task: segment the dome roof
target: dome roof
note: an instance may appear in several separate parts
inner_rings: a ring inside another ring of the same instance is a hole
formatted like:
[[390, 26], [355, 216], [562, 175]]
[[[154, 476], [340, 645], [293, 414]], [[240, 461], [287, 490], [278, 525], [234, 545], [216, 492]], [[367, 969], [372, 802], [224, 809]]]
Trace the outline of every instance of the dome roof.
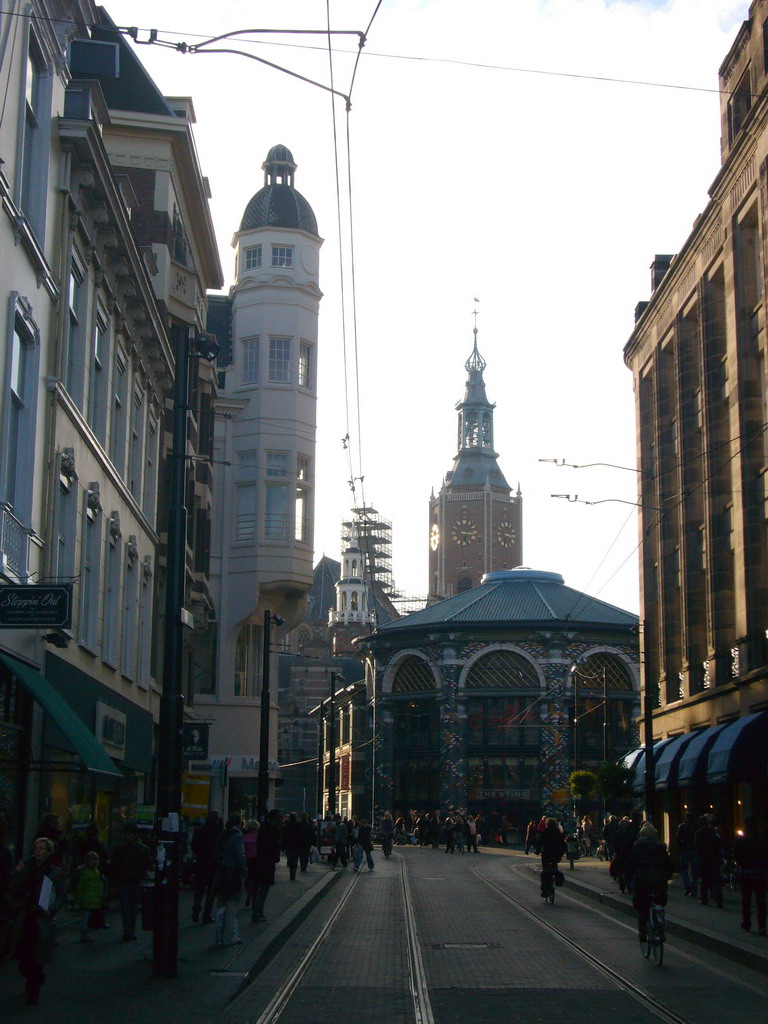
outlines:
[[303, 230], [318, 235], [317, 223], [313, 210], [307, 201], [294, 187], [294, 173], [297, 166], [289, 149], [282, 144], [271, 147], [263, 166], [265, 174], [263, 188], [252, 197], [245, 209], [239, 230], [243, 231], [266, 227], [275, 227]]
[[560, 623], [629, 628], [637, 625], [638, 616], [568, 587], [559, 573], [519, 567], [512, 570], [495, 571], [485, 575], [480, 586], [443, 600], [378, 628], [378, 634], [421, 627], [432, 628], [440, 624], [470, 628], [482, 625], [511, 628]]

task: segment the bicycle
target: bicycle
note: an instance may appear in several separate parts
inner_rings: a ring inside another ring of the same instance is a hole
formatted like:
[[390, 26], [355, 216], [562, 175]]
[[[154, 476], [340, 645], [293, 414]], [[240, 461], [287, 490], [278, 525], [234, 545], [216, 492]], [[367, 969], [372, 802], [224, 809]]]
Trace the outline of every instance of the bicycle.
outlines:
[[556, 887], [555, 880], [557, 868], [548, 868], [542, 870], [541, 877], [541, 894], [543, 899], [553, 905], [555, 898], [555, 889]]
[[663, 960], [666, 931], [665, 908], [655, 903], [652, 897], [649, 912], [647, 926], [647, 934], [645, 939], [641, 941], [641, 948], [645, 959], [653, 959], [657, 966], [661, 966]]

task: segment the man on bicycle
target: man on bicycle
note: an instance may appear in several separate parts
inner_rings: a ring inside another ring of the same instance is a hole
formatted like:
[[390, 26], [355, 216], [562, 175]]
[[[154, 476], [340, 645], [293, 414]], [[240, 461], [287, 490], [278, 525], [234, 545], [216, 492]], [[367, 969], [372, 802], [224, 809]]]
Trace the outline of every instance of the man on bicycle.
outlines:
[[541, 882], [541, 897], [547, 898], [550, 886], [554, 884], [554, 877], [557, 870], [557, 866], [565, 853], [566, 845], [565, 837], [556, 819], [549, 817], [546, 821], [541, 840], [540, 850], [542, 863]]
[[641, 827], [631, 853], [625, 875], [631, 883], [633, 894], [633, 905], [637, 912], [639, 938], [642, 943], [647, 939], [647, 926], [650, 908], [653, 901], [660, 906], [667, 906], [667, 884], [673, 873], [672, 860], [665, 844], [659, 840], [657, 831], [651, 823], [646, 821]]

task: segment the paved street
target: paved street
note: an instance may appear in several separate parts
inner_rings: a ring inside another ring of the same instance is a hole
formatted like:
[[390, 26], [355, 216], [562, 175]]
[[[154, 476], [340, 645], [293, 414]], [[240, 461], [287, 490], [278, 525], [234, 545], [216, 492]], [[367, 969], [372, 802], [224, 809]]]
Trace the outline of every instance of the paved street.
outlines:
[[[566, 884], [551, 907], [538, 897], [537, 861], [518, 850], [485, 849], [477, 856], [448, 855], [430, 849], [398, 848], [389, 862], [376, 850], [376, 870], [357, 874], [316, 864], [292, 883], [283, 864], [266, 906], [268, 922], [252, 926], [247, 909], [240, 910], [242, 946], [215, 948], [212, 927], [191, 924], [191, 894], [183, 891], [179, 977], [172, 981], [151, 978], [151, 936], [146, 932], [137, 944], [121, 944], [118, 912], [111, 911], [112, 930], [98, 933], [95, 945], [80, 945], [74, 914], [61, 919], [60, 942], [37, 1008], [27, 1008], [15, 963], [0, 963], [0, 1020], [9, 1024], [36, 1018], [54, 1024], [137, 1024], [151, 1020], [248, 1024], [279, 1019], [263, 1012], [288, 977], [299, 971], [296, 987], [279, 1010], [280, 1024], [330, 1024], [351, 1015], [358, 1024], [410, 1024], [419, 1018], [441, 1024], [486, 1019], [533, 1024], [538, 1021], [647, 1022], [660, 1019], [653, 1007], [639, 1004], [633, 986], [682, 1020], [697, 1024], [720, 1024], [727, 1013], [742, 1024], [762, 1024], [768, 1013], [768, 940], [740, 930], [739, 894], [727, 892], [723, 911], [683, 897], [677, 880], [672, 884], [667, 915], [671, 928], [661, 969], [641, 957], [627, 897], [621, 896], [607, 875], [607, 866], [590, 859], [565, 868]], [[304, 954], [326, 925], [330, 931], [308, 960]], [[584, 959], [583, 952], [599, 959], [600, 968]], [[404, 899], [403, 876], [410, 898]]]

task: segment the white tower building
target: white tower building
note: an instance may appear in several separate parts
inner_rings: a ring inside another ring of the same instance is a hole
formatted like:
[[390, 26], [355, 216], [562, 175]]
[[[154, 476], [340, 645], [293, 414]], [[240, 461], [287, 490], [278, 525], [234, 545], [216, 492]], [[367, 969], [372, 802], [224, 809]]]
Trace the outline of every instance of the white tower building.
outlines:
[[[307, 200], [294, 188], [295, 161], [286, 146], [273, 146], [264, 164], [264, 186], [250, 199], [232, 243], [236, 251], [236, 277], [228, 298], [212, 299], [209, 326], [220, 342], [220, 387], [215, 429], [217, 467], [214, 524], [211, 546], [211, 580], [218, 621], [217, 678], [195, 700], [201, 714], [209, 702], [212, 725], [211, 753], [215, 761], [228, 758], [229, 808], [248, 810], [255, 795], [258, 766], [259, 709], [264, 660], [263, 625], [266, 610], [285, 619], [285, 626], [272, 626], [271, 645], [273, 650], [284, 632], [301, 621], [305, 596], [312, 583], [318, 313], [321, 296], [318, 278], [320, 239], [314, 214]], [[269, 681], [272, 704], [270, 758], [276, 755], [276, 685]]]

